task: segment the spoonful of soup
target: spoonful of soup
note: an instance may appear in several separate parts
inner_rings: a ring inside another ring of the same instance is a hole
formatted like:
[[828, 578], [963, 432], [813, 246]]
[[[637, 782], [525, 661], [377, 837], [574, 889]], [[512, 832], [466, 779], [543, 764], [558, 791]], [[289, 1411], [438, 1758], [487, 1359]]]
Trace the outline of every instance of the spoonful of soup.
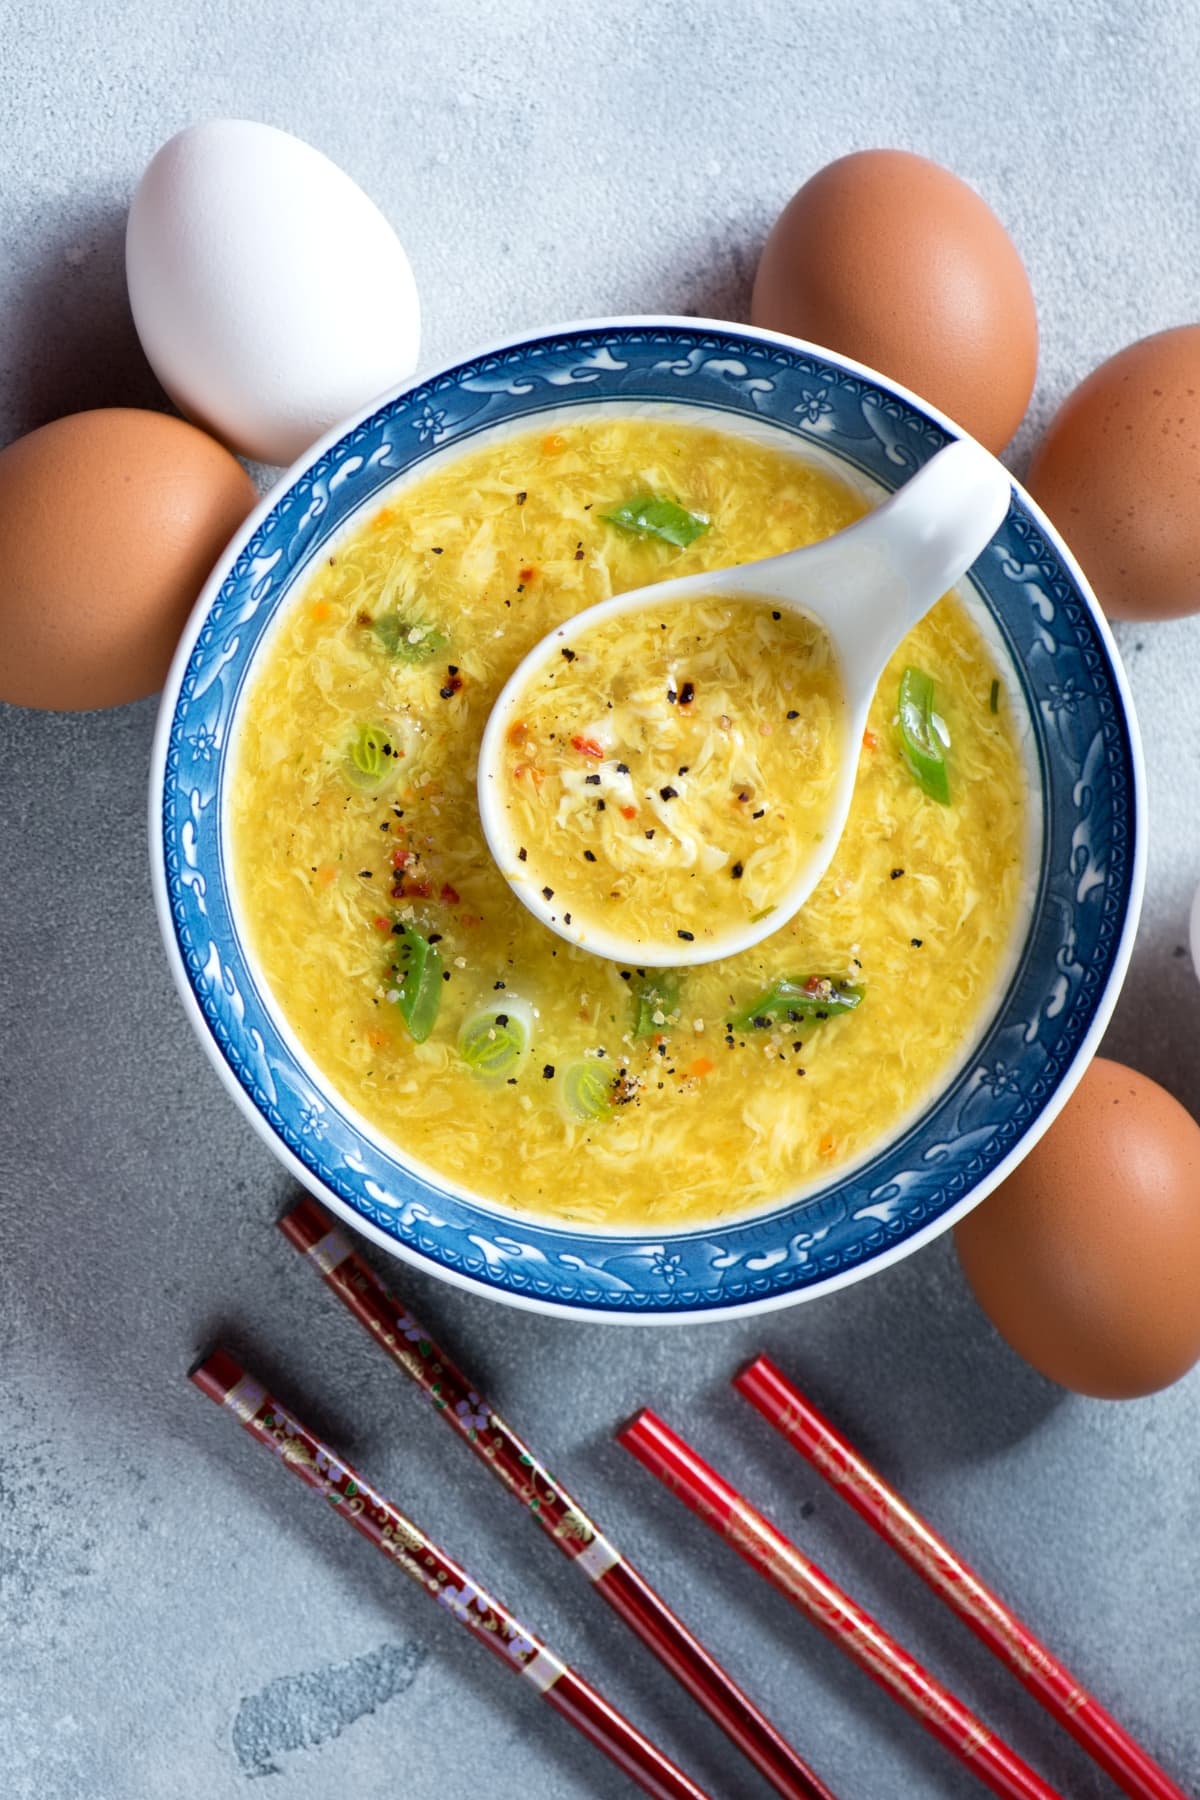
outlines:
[[[835, 853], [848, 815], [868, 709], [881, 674], [905, 635], [974, 562], [1008, 513], [1011, 483], [1003, 467], [977, 444], [959, 439], [941, 450], [895, 494], [860, 521], [822, 542], [769, 559], [639, 588], [589, 608], [552, 630], [520, 663], [496, 700], [481, 741], [477, 783], [481, 820], [492, 855], [516, 895], [560, 936], [607, 959], [657, 967], [694, 964], [736, 954], [778, 929], [804, 904]], [[948, 800], [944, 734], [926, 678], [910, 669], [901, 688], [898, 722], [902, 749], [932, 804]]]

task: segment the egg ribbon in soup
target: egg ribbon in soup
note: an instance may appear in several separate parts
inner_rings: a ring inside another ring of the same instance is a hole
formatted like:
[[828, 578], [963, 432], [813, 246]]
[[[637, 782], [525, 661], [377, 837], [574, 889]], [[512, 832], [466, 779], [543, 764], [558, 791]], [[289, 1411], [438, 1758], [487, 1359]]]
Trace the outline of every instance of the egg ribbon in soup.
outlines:
[[638, 615], [604, 620], [567, 635], [556, 659], [519, 686], [508, 710], [499, 802], [512, 849], [502, 863], [513, 885], [532, 884], [580, 943], [589, 925], [610, 929], [648, 955], [677, 939], [703, 946], [767, 916], [799, 876], [827, 825], [844, 746], [845, 700], [828, 635], [816, 623], [757, 599], [672, 601]]
[[[478, 817], [474, 780], [479, 740], [496, 696], [520, 660], [551, 628], [618, 591], [788, 551], [841, 529], [864, 511], [862, 500], [828, 471], [787, 450], [692, 425], [594, 416], [549, 431], [488, 442], [401, 488], [321, 566], [268, 641], [244, 707], [231, 796], [234, 880], [251, 941], [280, 1009], [330, 1084], [412, 1163], [475, 1195], [564, 1220], [665, 1228], [759, 1208], [859, 1157], [889, 1135], [968, 1048], [1010, 949], [1023, 897], [1026, 780], [1000, 674], [967, 610], [951, 595], [937, 604], [897, 652], [875, 695], [848, 826], [829, 870], [800, 914], [749, 951], [688, 970], [657, 971], [605, 962], [556, 937], [521, 904], [489, 856]], [[668, 800], [606, 791], [582, 777], [600, 823], [611, 805], [633, 808], [621, 829], [658, 832]]]

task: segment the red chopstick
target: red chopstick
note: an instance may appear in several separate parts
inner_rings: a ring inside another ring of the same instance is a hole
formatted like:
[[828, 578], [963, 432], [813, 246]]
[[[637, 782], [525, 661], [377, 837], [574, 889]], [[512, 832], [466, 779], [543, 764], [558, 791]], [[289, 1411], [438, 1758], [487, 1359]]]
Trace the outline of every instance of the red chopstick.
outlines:
[[705, 1794], [585, 1681], [565, 1664], [389, 1501], [377, 1492], [223, 1350], [217, 1350], [190, 1371], [190, 1379], [213, 1401], [231, 1411], [244, 1429], [389, 1557], [514, 1672], [529, 1680], [540, 1695], [655, 1800], [709, 1800]]
[[872, 1526], [977, 1635], [1133, 1800], [1187, 1800], [1186, 1794], [1073, 1677], [970, 1568], [884, 1480], [822, 1414], [765, 1356], [760, 1356], [735, 1377], [734, 1385], [794, 1446], [850, 1506]]
[[319, 1270], [331, 1290], [432, 1403], [436, 1411], [520, 1503], [564, 1555], [573, 1560], [607, 1602], [786, 1800], [835, 1800], [830, 1791], [630, 1563], [613, 1546], [562, 1485], [539, 1462], [410, 1313], [388, 1291], [317, 1202], [306, 1196], [278, 1222], [283, 1233]]
[[810, 1619], [824, 1631], [1003, 1800], [1060, 1800], [1054, 1791], [818, 1568], [652, 1412], [643, 1411], [617, 1433], [618, 1441]]

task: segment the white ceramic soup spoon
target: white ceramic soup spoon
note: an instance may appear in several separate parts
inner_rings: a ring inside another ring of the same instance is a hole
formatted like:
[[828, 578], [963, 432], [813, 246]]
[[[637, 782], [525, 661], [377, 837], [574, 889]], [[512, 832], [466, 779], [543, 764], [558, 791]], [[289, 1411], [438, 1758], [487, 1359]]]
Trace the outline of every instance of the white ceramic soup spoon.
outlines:
[[[576, 614], [545, 636], [519, 664], [492, 707], [481, 741], [478, 768], [478, 799], [483, 829], [496, 865], [524, 904], [561, 937], [600, 956], [628, 964], [658, 967], [693, 965], [742, 952], [780, 928], [804, 903], [830, 863], [846, 824], [870, 705], [881, 674], [903, 638], [979, 556], [1007, 514], [1012, 492], [1008, 473], [974, 441], [963, 439], [948, 444], [888, 500], [853, 525], [819, 543], [771, 558], [628, 591]], [[504, 752], [508, 733], [537, 683], [560, 664], [568, 638], [573, 643], [601, 623], [681, 602], [757, 600], [814, 622], [827, 634], [845, 697], [842, 753], [819, 837], [764, 915], [702, 933], [679, 930], [680, 919], [665, 922], [662, 937], [623, 935], [618, 926], [589, 917], [557, 880], [552, 891], [539, 871], [537, 852], [518, 842], [504, 799]], [[911, 725], [916, 734], [930, 729], [928, 712]], [[941, 760], [940, 745], [927, 744], [931, 767]]]

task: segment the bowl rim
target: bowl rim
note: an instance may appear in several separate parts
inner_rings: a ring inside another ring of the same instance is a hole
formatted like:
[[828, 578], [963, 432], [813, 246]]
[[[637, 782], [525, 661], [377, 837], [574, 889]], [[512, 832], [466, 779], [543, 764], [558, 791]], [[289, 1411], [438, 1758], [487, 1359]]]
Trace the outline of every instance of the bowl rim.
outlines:
[[1128, 973], [1144, 895], [1148, 849], [1145, 760], [1133, 697], [1113, 633], [1088, 579], [1059, 532], [1027, 490], [1002, 464], [1018, 499], [1072, 579], [1106, 653], [1128, 740], [1132, 805], [1128, 897], [1109, 971], [1088, 1027], [1050, 1095], [1004, 1156], [957, 1201], [896, 1243], [806, 1286], [709, 1307], [621, 1309], [554, 1299], [493, 1284], [455, 1268], [385, 1232], [320, 1182], [279, 1136], [229, 1064], [207, 1022], [188, 974], [172, 916], [162, 825], [170, 737], [181, 688], [198, 637], [238, 557], [277, 504], [314, 464], [380, 410], [476, 361], [561, 338], [614, 331], [671, 331], [739, 337], [832, 364], [906, 404], [954, 439], [975, 439], [933, 403], [868, 365], [819, 344], [761, 327], [702, 316], [649, 313], [590, 317], [509, 333], [391, 385], [323, 434], [281, 473], [224, 547], [195, 602], [180, 637], [161, 694], [151, 748], [148, 797], [150, 868], [156, 915], [171, 974], [193, 1028], [222, 1083], [276, 1159], [339, 1220], [403, 1262], [457, 1288], [518, 1309], [571, 1320], [637, 1326], [717, 1324], [792, 1307], [825, 1296], [890, 1267], [945, 1233], [977, 1206], [1022, 1162], [1061, 1112], [1097, 1052]]

